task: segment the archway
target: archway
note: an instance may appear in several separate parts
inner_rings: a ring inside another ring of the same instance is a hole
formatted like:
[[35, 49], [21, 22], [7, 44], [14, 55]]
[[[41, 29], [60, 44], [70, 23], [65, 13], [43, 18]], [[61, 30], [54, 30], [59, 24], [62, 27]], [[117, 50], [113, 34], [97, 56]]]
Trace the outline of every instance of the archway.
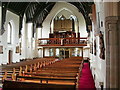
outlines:
[[80, 26], [75, 28], [79, 28], [79, 32], [83, 34], [79, 35], [82, 37], [87, 37], [88, 35], [87, 31], [86, 30], [86, 24], [84, 16], [83, 17], [82, 13], [80, 13], [78, 9], [74, 6], [69, 3], [65, 2], [57, 2], [53, 8], [50, 13], [44, 21], [42, 25], [43, 25], [42, 33], [47, 33], [45, 34], [46, 35], [42, 34], [42, 38], [48, 38], [49, 34], [51, 29], [50, 30], [50, 25], [54, 23], [51, 22], [51, 20], [53, 20], [56, 15], [62, 10], [66, 8], [68, 11], [72, 13], [72, 15], [76, 16], [77, 20], [78, 18], [79, 25], [77, 26]]

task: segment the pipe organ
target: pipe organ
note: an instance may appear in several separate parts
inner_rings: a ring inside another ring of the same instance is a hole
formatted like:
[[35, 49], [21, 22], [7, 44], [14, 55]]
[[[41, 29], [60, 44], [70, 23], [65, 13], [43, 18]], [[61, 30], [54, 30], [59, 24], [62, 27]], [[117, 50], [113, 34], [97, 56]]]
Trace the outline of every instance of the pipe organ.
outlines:
[[63, 19], [65, 20], [54, 20], [54, 30], [57, 31], [72, 31], [72, 20], [68, 19]]

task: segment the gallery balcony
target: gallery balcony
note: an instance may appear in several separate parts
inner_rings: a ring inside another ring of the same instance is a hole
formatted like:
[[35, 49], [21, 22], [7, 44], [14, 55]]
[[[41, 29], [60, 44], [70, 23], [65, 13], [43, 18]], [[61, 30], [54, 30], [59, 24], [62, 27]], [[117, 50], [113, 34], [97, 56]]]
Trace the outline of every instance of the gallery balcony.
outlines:
[[62, 47], [67, 46], [87, 46], [87, 38], [86, 37], [84, 38], [80, 37], [82, 38], [42, 38], [38, 39], [38, 46], [55, 46], [53, 47], [58, 46], [62, 46], [60, 47], [64, 46]]

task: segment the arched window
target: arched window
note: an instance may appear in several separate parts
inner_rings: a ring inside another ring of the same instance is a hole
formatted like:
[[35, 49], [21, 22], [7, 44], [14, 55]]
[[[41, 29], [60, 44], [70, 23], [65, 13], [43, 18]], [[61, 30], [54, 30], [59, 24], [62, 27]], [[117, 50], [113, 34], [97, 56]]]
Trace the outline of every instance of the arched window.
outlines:
[[7, 38], [7, 43], [10, 44], [11, 44], [12, 40], [12, 26], [10, 22], [8, 24], [7, 32], [8, 31], [7, 35], [8, 33]]

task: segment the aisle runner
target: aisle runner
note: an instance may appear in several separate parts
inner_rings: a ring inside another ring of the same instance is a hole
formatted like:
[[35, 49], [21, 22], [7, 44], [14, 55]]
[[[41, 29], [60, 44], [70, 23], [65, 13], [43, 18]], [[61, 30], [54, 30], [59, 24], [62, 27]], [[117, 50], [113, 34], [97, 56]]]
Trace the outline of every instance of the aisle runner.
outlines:
[[96, 90], [93, 78], [90, 70], [89, 65], [88, 63], [84, 63], [84, 66], [82, 70], [82, 75], [79, 82], [79, 90], [87, 90], [85, 89], [90, 90]]

